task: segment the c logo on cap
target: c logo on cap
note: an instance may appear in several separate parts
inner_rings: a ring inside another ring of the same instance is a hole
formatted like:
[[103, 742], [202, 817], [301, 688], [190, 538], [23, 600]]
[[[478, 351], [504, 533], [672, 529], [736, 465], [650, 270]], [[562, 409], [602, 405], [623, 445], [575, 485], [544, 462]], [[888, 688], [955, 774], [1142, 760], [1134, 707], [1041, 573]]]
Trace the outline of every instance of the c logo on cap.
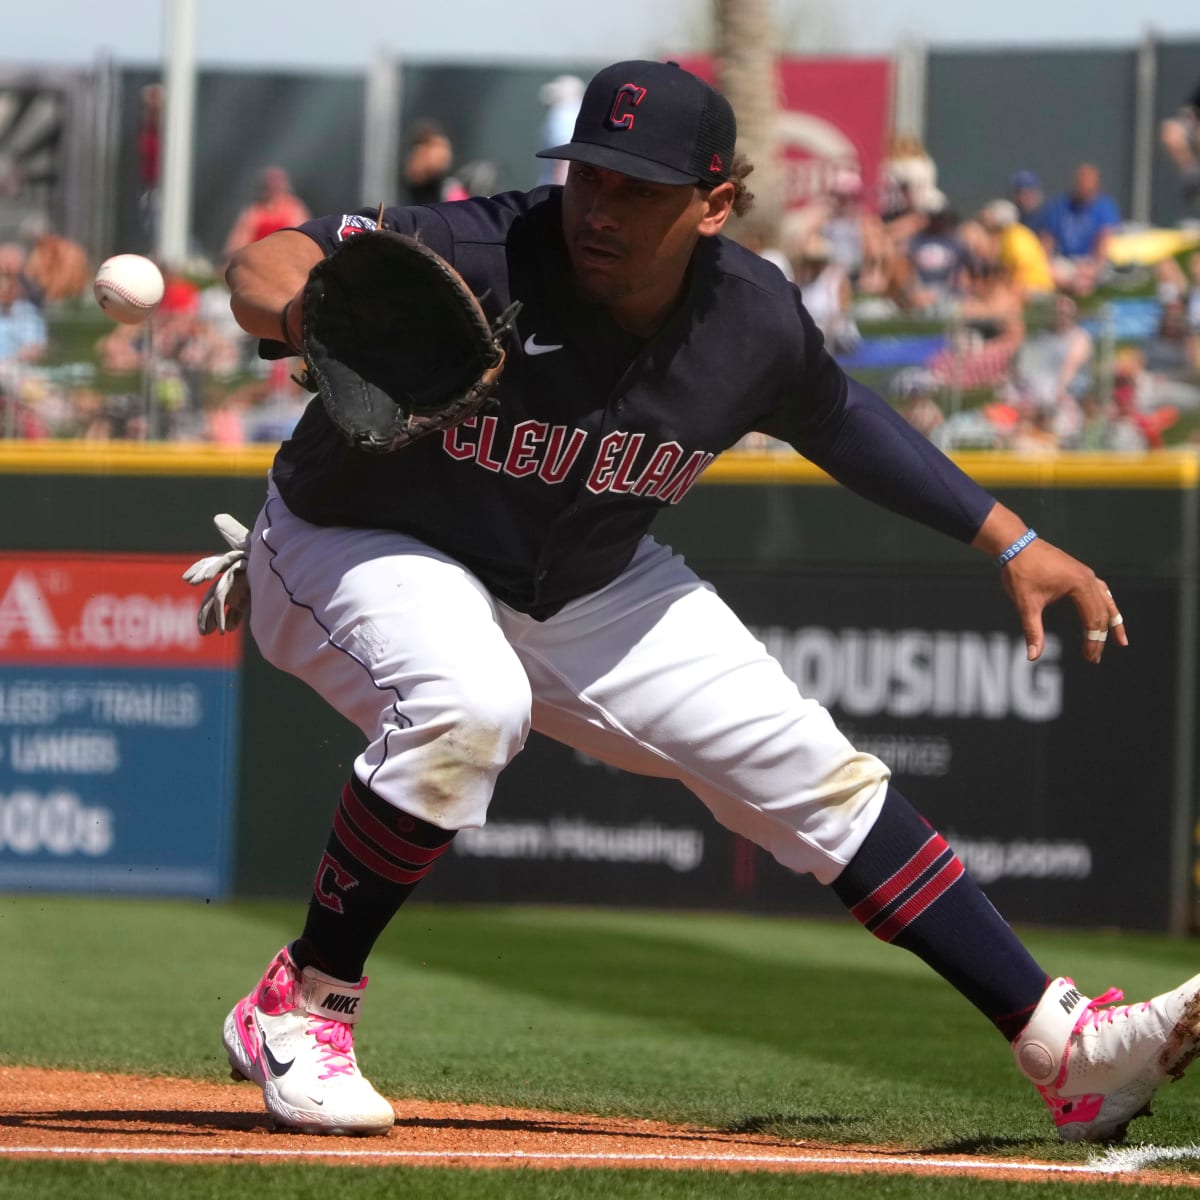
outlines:
[[646, 88], [630, 83], [626, 83], [617, 90], [609, 117], [609, 125], [615, 129], [632, 129], [634, 124], [634, 112], [621, 110], [639, 105], [646, 94]]

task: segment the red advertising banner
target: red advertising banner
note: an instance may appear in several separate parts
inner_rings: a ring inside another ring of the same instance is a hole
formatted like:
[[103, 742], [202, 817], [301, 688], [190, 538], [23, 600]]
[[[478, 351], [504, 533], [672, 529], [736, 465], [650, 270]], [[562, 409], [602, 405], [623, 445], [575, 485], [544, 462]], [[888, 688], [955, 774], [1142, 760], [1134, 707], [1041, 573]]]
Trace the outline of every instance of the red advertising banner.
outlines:
[[201, 637], [195, 621], [203, 590], [186, 585], [181, 577], [191, 560], [167, 555], [131, 555], [32, 553], [0, 553], [0, 665], [119, 665], [123, 667], [205, 667], [230, 669], [241, 662], [242, 647], [241, 632]]
[[[890, 121], [891, 64], [887, 58], [782, 58], [777, 60], [780, 152], [784, 164], [787, 208], [800, 208], [828, 192], [840, 171], [858, 173], [864, 185], [864, 201], [876, 207]], [[716, 84], [715, 63], [706, 57], [682, 60], [681, 66]]]

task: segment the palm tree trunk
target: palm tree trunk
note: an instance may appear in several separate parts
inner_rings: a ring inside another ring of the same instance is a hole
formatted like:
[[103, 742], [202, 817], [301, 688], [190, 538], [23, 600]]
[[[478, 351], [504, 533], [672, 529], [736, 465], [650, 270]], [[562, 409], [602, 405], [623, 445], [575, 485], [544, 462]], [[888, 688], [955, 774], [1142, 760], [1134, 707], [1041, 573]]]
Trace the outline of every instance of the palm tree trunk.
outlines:
[[783, 212], [782, 173], [778, 159], [777, 119], [779, 107], [778, 82], [776, 68], [776, 33], [771, 0], [713, 0], [716, 35], [716, 64], [718, 84], [734, 108], [738, 123], [738, 150], [755, 164], [750, 189], [756, 198], [753, 213], [743, 222], [736, 222], [730, 232], [737, 238], [739, 225], [750, 225], [769, 246], [777, 243]]

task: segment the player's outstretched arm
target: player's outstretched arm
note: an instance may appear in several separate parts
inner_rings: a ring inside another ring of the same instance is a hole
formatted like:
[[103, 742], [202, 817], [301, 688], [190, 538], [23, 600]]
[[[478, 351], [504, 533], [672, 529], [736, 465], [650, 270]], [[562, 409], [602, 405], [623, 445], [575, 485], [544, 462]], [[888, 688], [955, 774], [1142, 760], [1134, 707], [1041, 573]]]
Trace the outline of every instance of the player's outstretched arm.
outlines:
[[295, 230], [282, 230], [242, 248], [234, 254], [226, 271], [226, 280], [231, 290], [231, 309], [239, 325], [252, 336], [286, 342], [294, 348], [301, 344], [301, 307], [299, 302], [291, 303], [302, 292], [312, 266], [324, 257], [321, 247], [307, 235]]
[[[1126, 630], [1106, 584], [1089, 567], [1038, 538], [1024, 539], [1028, 526], [969, 477], [873, 391], [838, 371], [846, 385], [826, 389], [834, 399], [810, 426], [791, 439], [794, 446], [849, 488], [878, 504], [970, 544], [997, 559], [1004, 554], [1001, 570], [1004, 585], [1017, 610], [1026, 638], [1030, 661], [1040, 656], [1044, 647], [1043, 610], [1061, 597], [1069, 597], [1082, 620], [1084, 657], [1098, 663], [1109, 637], [1119, 645], [1128, 645]], [[1023, 545], [1014, 553], [1006, 553], [1019, 542]]]
[[1083, 654], [1089, 661], [1099, 663], [1109, 638], [1122, 646], [1129, 645], [1125, 625], [1107, 584], [1089, 567], [1039, 537], [1027, 539], [1028, 527], [1017, 514], [996, 502], [971, 544], [997, 560], [1013, 548], [1020, 547], [1000, 567], [1003, 585], [1018, 612], [1027, 643], [1029, 661], [1037, 660], [1044, 648], [1043, 612], [1047, 606], [1066, 596], [1076, 607], [1083, 629]]

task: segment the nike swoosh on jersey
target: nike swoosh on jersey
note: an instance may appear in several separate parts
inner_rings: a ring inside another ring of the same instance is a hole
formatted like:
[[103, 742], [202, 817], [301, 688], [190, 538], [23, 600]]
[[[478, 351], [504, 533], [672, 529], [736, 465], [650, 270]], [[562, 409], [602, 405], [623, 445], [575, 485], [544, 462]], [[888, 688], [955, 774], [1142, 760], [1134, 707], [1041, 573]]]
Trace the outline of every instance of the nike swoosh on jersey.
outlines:
[[532, 334], [526, 340], [524, 344], [524, 350], [527, 355], [534, 356], [548, 353], [563, 349], [563, 344], [540, 344], [535, 341], [536, 335]]
[[269, 1069], [274, 1077], [279, 1077], [285, 1075], [294, 1063], [294, 1058], [284, 1063], [275, 1057], [271, 1050], [261, 1023], [259, 1023], [260, 1042]]

